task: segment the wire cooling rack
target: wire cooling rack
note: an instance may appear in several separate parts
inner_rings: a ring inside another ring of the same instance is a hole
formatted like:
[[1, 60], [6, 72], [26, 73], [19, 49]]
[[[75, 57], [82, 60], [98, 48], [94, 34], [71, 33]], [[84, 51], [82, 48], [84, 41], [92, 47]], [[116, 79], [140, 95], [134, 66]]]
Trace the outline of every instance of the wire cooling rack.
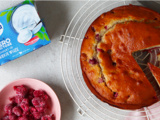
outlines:
[[[152, 106], [150, 107], [145, 107], [141, 109], [133, 111], [131, 110], [124, 110], [113, 107], [101, 101], [92, 94], [85, 83], [82, 74], [80, 63], [80, 54], [81, 44], [85, 34], [88, 28], [93, 21], [99, 16], [103, 13], [108, 11], [116, 7], [123, 5], [133, 4], [136, 5], [143, 5], [139, 2], [135, 1], [124, 1], [120, 0], [122, 1], [89, 1], [84, 4], [75, 15], [68, 26], [64, 36], [63, 34], [61, 37], [62, 46], [61, 51], [61, 69], [64, 82], [67, 89], [70, 95], [78, 107], [77, 111], [83, 116], [84, 114], [95, 120], [160, 120], [160, 103], [158, 102]], [[157, 90], [157, 94], [160, 95], [158, 87], [155, 81], [151, 76], [145, 61], [150, 60], [148, 61], [153, 61], [152, 58], [153, 58], [149, 53], [141, 52], [139, 53], [135, 53], [134, 56], [135, 58], [146, 74], [156, 90]], [[155, 53], [156, 55], [156, 50]]]

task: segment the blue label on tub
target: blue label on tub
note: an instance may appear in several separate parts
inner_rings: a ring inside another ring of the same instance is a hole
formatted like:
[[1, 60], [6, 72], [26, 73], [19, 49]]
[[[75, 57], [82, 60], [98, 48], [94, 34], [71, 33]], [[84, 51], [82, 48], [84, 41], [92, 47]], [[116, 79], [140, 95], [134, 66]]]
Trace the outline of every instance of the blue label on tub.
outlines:
[[50, 43], [50, 40], [47, 33], [45, 28], [34, 6], [33, 1], [27, 0], [17, 6], [9, 8], [1, 12], [0, 13], [0, 65], [1, 65], [9, 61], [13, 60], [30, 52], [38, 48]]

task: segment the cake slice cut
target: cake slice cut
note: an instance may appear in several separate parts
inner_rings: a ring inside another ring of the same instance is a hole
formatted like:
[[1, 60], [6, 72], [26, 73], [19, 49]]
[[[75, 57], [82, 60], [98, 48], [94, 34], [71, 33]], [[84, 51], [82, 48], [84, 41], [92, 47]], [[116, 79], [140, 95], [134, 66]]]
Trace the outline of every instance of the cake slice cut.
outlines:
[[160, 45], [160, 14], [149, 9], [144, 7], [131, 5], [121, 6], [103, 14], [100, 16], [91, 24], [86, 33], [82, 43], [81, 50], [80, 60], [82, 71], [83, 76], [86, 83], [91, 92], [101, 100], [113, 106], [124, 109], [138, 109], [144, 107], [149, 106], [158, 101], [157, 97], [156, 92], [143, 71], [137, 63], [132, 54], [133, 52], [146, 49], [149, 49]]
[[156, 80], [159, 86], [160, 86], [160, 68], [157, 67], [150, 63], [148, 63], [149, 68], [151, 72]]

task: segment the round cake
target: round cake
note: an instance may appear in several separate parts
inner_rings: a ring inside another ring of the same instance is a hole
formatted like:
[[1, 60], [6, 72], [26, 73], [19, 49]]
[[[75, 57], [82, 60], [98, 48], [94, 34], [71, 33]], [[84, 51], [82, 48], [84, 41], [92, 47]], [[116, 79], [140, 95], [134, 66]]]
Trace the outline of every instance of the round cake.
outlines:
[[154, 89], [147, 78], [142, 70], [132, 55], [132, 53], [140, 50], [149, 49], [160, 45], [160, 14], [154, 11], [144, 7], [131, 5], [121, 6], [114, 9], [101, 15], [91, 24], [86, 33], [82, 43], [81, 50], [80, 59], [83, 76], [86, 83], [91, 92], [95, 95], [101, 100], [111, 105], [119, 108], [128, 109], [136, 109], [148, 106], [158, 101], [156, 93]]

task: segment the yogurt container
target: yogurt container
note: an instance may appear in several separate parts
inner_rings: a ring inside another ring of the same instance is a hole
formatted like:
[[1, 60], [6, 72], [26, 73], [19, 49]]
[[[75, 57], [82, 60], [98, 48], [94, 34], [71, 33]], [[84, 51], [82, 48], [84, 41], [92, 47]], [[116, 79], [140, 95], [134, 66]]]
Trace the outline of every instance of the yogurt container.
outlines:
[[0, 13], [0, 65], [1, 65], [9, 61], [13, 60], [30, 52], [38, 48], [48, 44], [50, 43], [50, 40], [43, 23], [42, 22], [33, 3], [33, 1], [29, 0], [27, 0], [22, 3], [14, 7], [9, 8], [1, 12]]

